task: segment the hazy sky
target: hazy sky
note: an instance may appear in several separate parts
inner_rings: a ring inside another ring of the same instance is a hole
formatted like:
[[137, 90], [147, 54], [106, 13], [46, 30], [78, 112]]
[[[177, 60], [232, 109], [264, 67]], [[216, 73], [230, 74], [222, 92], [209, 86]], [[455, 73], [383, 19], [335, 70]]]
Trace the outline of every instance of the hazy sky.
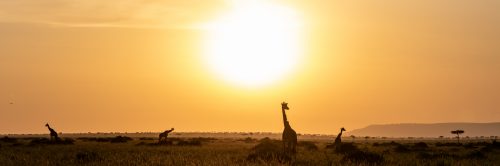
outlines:
[[500, 121], [500, 9], [500, 0], [384, 0], [331, 0], [292, 1], [276, 0], [272, 2], [295, 10], [303, 18], [304, 57], [292, 73], [268, 86], [256, 88], [241, 87], [219, 79], [204, 66], [202, 45], [205, 31], [201, 25], [232, 7], [237, 0], [106, 0], [0, 0], [0, 133], [45, 133], [44, 123], [48, 122], [60, 132], [115, 131], [159, 131], [173, 127], [180, 131], [269, 131], [278, 132], [283, 130], [280, 105], [283, 100], [289, 101], [288, 117], [293, 128], [300, 133], [336, 133], [341, 126], [350, 130], [371, 124], [390, 123], [477, 122]]

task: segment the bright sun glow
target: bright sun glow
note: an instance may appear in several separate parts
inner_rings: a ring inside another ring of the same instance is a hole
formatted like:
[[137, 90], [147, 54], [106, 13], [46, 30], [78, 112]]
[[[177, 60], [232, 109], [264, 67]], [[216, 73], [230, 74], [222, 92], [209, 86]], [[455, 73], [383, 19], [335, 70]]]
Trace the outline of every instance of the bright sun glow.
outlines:
[[220, 76], [224, 80], [240, 85], [255, 87], [269, 84], [278, 80], [291, 72], [298, 62], [301, 54], [300, 35], [300, 20], [292, 9], [277, 5], [258, 1], [243, 3], [236, 3], [233, 9], [208, 25], [208, 36], [205, 46], [206, 60], [210, 68]]

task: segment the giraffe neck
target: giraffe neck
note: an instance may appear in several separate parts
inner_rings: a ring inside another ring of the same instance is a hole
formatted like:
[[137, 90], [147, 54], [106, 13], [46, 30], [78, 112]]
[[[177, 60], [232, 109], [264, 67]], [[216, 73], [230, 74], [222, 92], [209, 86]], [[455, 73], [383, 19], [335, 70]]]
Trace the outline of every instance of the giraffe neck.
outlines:
[[288, 123], [285, 110], [286, 109], [282, 108], [283, 122], [285, 127], [288, 126]]
[[341, 130], [338, 136], [339, 137], [341, 137], [343, 131]]

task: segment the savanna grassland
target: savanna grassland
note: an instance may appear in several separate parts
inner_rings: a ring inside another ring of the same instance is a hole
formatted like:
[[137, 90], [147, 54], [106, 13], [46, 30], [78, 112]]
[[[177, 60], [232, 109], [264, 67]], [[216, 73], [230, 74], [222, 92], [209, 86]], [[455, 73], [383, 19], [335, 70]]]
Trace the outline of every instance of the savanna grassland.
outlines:
[[196, 137], [172, 135], [167, 142], [159, 144], [156, 137], [109, 136], [95, 135], [74, 135], [70, 137], [63, 137], [60, 141], [54, 142], [45, 137], [27, 137], [1, 136], [0, 141], [0, 165], [500, 165], [500, 143], [489, 139], [477, 140], [464, 140], [459, 144], [453, 139], [365, 139], [354, 140], [344, 137], [342, 146], [340, 150], [335, 150], [330, 144], [334, 138], [328, 137], [299, 137], [298, 152], [295, 158], [289, 158], [282, 155], [281, 142], [276, 137], [266, 138], [253, 135], [234, 137]]

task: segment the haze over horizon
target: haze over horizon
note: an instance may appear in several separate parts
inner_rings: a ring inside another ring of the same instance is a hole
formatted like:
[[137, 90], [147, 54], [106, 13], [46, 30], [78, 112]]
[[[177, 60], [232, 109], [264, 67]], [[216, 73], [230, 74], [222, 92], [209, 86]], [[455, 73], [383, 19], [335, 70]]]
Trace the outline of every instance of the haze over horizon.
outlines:
[[[500, 1], [431, 0], [341, 1], [260, 0], [256, 1], [234, 0], [199, 1], [195, 0], [147, 0], [105, 1], [18, 0], [0, 2], [0, 134], [13, 133], [46, 133], [45, 123], [49, 123], [59, 132], [124, 132], [159, 131], [175, 127], [177, 131], [239, 131], [250, 132], [261, 131], [282, 132], [283, 126], [280, 103], [287, 100], [290, 110], [286, 112], [291, 125], [298, 133], [336, 134], [341, 126], [351, 130], [374, 124], [468, 122], [498, 122], [500, 118], [500, 49]], [[281, 49], [297, 45], [292, 49]]]

